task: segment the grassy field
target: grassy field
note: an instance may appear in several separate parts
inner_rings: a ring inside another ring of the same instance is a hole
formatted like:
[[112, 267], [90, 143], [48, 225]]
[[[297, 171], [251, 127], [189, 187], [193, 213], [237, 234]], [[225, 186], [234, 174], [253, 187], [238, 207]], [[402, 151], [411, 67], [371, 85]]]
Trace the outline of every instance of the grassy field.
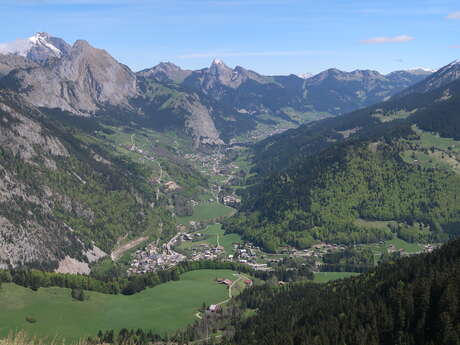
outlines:
[[193, 208], [193, 216], [183, 217], [177, 217], [178, 224], [186, 224], [192, 221], [202, 221], [214, 219], [218, 217], [227, 216], [231, 215], [235, 210], [217, 202], [211, 203], [203, 203]]
[[412, 128], [418, 135], [419, 139], [413, 141], [418, 147], [414, 150], [407, 150], [401, 153], [401, 156], [406, 163], [413, 164], [418, 164], [427, 168], [432, 168], [452, 170], [460, 174], [460, 163], [459, 159], [460, 155], [460, 142], [453, 139], [440, 137], [439, 134], [421, 130], [414, 125]]
[[199, 232], [204, 235], [204, 239], [199, 241], [194, 242], [188, 241], [182, 243], [179, 248], [188, 250], [194, 247], [198, 247], [202, 244], [208, 244], [213, 247], [217, 246], [217, 239], [219, 239], [219, 244], [224, 247], [226, 254], [234, 254], [233, 243], [237, 243], [241, 242], [241, 236], [237, 234], [225, 234], [220, 224], [212, 224], [205, 229]]
[[325, 283], [331, 281], [350, 277], [359, 275], [358, 273], [348, 272], [316, 272], [318, 273], [314, 273], [314, 279], [313, 281], [317, 283]]
[[227, 254], [230, 254], [234, 252], [233, 243], [237, 243], [241, 242], [241, 236], [237, 234], [227, 234], [225, 235], [221, 225], [219, 224], [214, 224], [209, 226], [201, 232], [207, 237], [207, 242], [215, 247], [217, 244], [217, 238], [219, 238], [219, 244], [224, 247]]
[[418, 244], [414, 243], [410, 243], [398, 238], [396, 238], [391, 240], [385, 241], [385, 248], [387, 248], [391, 245], [395, 246], [396, 250], [403, 249], [408, 253], [414, 253], [422, 251], [422, 247]]
[[[122, 328], [153, 330], [160, 333], [169, 332], [185, 326], [194, 320], [194, 315], [204, 302], [208, 305], [225, 300], [228, 296], [228, 291], [226, 287], [215, 283], [215, 278], [220, 277], [234, 279], [233, 272], [228, 270], [199, 270], [183, 274], [180, 281], [166, 283], [131, 296], [101, 294], [94, 292], [86, 292], [89, 300], [82, 302], [76, 301], [71, 298], [69, 289], [59, 288], [41, 288], [37, 292], [12, 284], [3, 284], [0, 293], [0, 337], [6, 336], [9, 332], [24, 329], [28, 334], [40, 336], [64, 338], [70, 342], [85, 336], [96, 335], [99, 330], [113, 329], [118, 330]], [[25, 320], [27, 316], [35, 318], [37, 323], [30, 323]]]

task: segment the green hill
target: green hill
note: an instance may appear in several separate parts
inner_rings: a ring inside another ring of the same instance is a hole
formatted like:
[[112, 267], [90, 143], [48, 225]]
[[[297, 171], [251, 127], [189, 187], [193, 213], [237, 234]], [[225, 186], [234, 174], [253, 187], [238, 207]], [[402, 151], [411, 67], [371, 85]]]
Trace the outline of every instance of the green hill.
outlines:
[[382, 345], [405, 344], [410, 345], [459, 344], [460, 335], [459, 302], [458, 293], [460, 289], [460, 240], [455, 240], [431, 254], [425, 254], [382, 265], [373, 271], [353, 278], [336, 281], [325, 285], [312, 284], [294, 285], [277, 292], [272, 289], [262, 288], [244, 293], [238, 298], [241, 304], [257, 310], [256, 315], [236, 325], [236, 336], [227, 343], [240, 345], [259, 344], [273, 345], [278, 344], [294, 345], [313, 344], [322, 345], [331, 344]]
[[[404, 98], [384, 103], [335, 119], [327, 120], [312, 126], [306, 126], [264, 142], [256, 147], [255, 170], [260, 174], [249, 181], [255, 185], [243, 191], [243, 204], [239, 213], [224, 224], [225, 231], [238, 233], [271, 251], [275, 250], [281, 245], [288, 244], [303, 248], [309, 246], [316, 241], [351, 244], [381, 241], [399, 235], [411, 240], [428, 241], [442, 241], [457, 235], [460, 222], [460, 171], [459, 136], [460, 82], [456, 82], [426, 95], [409, 95]], [[374, 221], [395, 221], [394, 226], [370, 227], [355, 222], [359, 218]], [[447, 88], [451, 98], [441, 98]], [[349, 137], [343, 138], [344, 131], [348, 131]], [[424, 230], [426, 225], [430, 226], [428, 233]], [[321, 127], [320, 134], [314, 132]], [[400, 115], [403, 108], [406, 115]], [[287, 159], [293, 160], [288, 165]]]
[[[73, 341], [90, 336], [95, 336], [99, 330], [107, 330], [112, 329], [118, 331], [123, 328], [151, 330], [160, 334], [174, 331], [187, 325], [196, 319], [195, 315], [204, 302], [208, 305], [225, 300], [228, 296], [228, 291], [226, 287], [215, 282], [215, 278], [226, 278], [233, 279], [233, 272], [228, 270], [199, 270], [183, 274], [180, 280], [162, 284], [130, 296], [104, 294], [96, 292], [84, 291], [88, 299], [82, 302], [72, 299], [70, 289], [60, 288], [41, 288], [36, 291], [10, 283], [4, 283], [0, 289], [0, 338], [12, 331], [24, 330], [30, 335], [52, 338], [57, 337]], [[33, 323], [26, 321], [26, 317], [34, 319]]]

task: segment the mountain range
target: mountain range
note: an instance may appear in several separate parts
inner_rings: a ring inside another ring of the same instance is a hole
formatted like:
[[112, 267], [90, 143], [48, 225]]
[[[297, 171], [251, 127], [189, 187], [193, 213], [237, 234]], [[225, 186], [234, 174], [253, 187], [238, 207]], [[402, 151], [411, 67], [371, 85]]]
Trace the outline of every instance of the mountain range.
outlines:
[[331, 69], [306, 79], [295, 75], [283, 76], [264, 76], [239, 66], [232, 69], [220, 60], [214, 60], [210, 67], [195, 71], [184, 70], [170, 63], [162, 63], [152, 68], [135, 73], [117, 61], [105, 51], [93, 47], [85, 41], [80, 40], [71, 45], [46, 33], [39, 33], [29, 38], [0, 45], [0, 74], [2, 87], [21, 93], [31, 104], [42, 108], [57, 109], [81, 116], [100, 116], [115, 112], [122, 116], [129, 116], [157, 129], [178, 131], [193, 138], [197, 146], [204, 144], [221, 144], [256, 130], [261, 127], [269, 134], [273, 128], [284, 129], [324, 117], [339, 115], [384, 100], [429, 76], [431, 72], [422, 69], [393, 72], [385, 76], [375, 71], [361, 70], [347, 72]]
[[238, 215], [225, 224], [226, 230], [240, 234], [271, 251], [287, 244], [303, 248], [320, 241], [347, 244], [376, 242], [391, 238], [395, 234], [409, 241], [442, 241], [457, 236], [460, 223], [460, 204], [458, 200], [460, 193], [460, 118], [457, 113], [460, 106], [460, 81], [458, 77], [459, 63], [454, 62], [441, 69], [425, 80], [386, 101], [342, 116], [307, 124], [263, 140], [254, 146], [254, 175], [247, 183], [252, 186], [243, 192], [243, 204]]
[[[272, 250], [284, 243], [303, 245], [311, 240], [336, 240], [351, 229], [351, 217], [386, 218], [369, 213], [377, 207], [368, 205], [359, 215], [343, 208], [345, 223], [329, 222], [323, 213], [300, 214], [310, 207], [305, 198], [321, 195], [321, 176], [332, 176], [331, 187], [337, 187], [334, 178], [346, 185], [347, 168], [343, 170], [343, 180], [339, 180], [330, 157], [353, 157], [353, 164], [362, 164], [361, 156], [393, 164], [397, 155], [388, 160], [351, 144], [356, 141], [383, 153], [398, 149], [398, 155], [407, 160], [425, 152], [421, 144], [412, 140], [418, 130], [438, 132], [458, 141], [458, 119], [453, 113], [458, 99], [458, 63], [453, 63], [434, 73], [420, 69], [382, 75], [374, 71], [342, 72], [334, 68], [307, 78], [295, 76], [264, 76], [239, 66], [232, 69], [219, 60], [213, 61], [210, 67], [195, 71], [184, 70], [170, 63], [162, 63], [152, 68], [135, 73], [104, 51], [80, 40], [71, 45], [43, 32], [29, 39], [0, 45], [0, 174], [0, 223], [0, 266], [21, 265], [64, 271], [86, 273], [90, 262], [110, 253], [125, 236], [129, 239], [144, 235], [167, 238], [176, 231], [173, 218], [175, 200], [196, 197], [189, 189], [207, 189], [207, 180], [184, 160], [184, 152], [177, 148], [177, 141], [184, 140], [191, 150], [239, 141], [245, 135], [259, 129], [266, 136], [275, 131], [308, 123], [298, 128], [264, 140], [254, 146], [254, 169], [259, 175], [250, 194], [245, 195], [241, 212], [227, 224], [228, 231], [242, 231], [244, 235]], [[457, 187], [456, 176], [443, 171], [441, 175], [417, 175], [410, 169], [411, 182], [432, 179], [446, 198], [433, 200], [420, 196], [433, 212], [428, 219], [400, 213], [398, 220], [406, 219], [440, 225], [441, 233], [450, 234], [449, 225], [457, 222], [455, 205], [450, 205], [456, 188], [446, 189], [445, 182]], [[178, 135], [165, 146], [158, 140], [148, 143], [155, 149], [154, 163], [147, 168], [133, 158], [135, 148], [108, 140], [119, 128], [123, 128], [120, 137], [153, 130], [157, 138], [164, 138], [172, 132]], [[435, 147], [433, 154], [451, 169], [455, 169], [456, 151]], [[166, 191], [160, 176], [165, 175], [183, 187], [178, 191]], [[238, 219], [243, 213], [261, 222], [253, 227]], [[284, 223], [293, 216], [282, 213], [288, 208], [295, 210], [295, 223]], [[314, 204], [318, 208], [331, 211], [337, 204]], [[264, 210], [275, 210], [275, 218], [262, 216]], [[374, 106], [346, 114], [350, 110], [382, 101]], [[422, 206], [410, 204], [414, 215]], [[327, 231], [333, 225], [338, 231], [334, 235]], [[401, 128], [404, 135], [389, 134]], [[258, 235], [246, 231], [251, 227]], [[433, 163], [434, 171], [442, 171]], [[319, 183], [313, 187], [306, 182]], [[346, 168], [350, 161], [342, 162]]]

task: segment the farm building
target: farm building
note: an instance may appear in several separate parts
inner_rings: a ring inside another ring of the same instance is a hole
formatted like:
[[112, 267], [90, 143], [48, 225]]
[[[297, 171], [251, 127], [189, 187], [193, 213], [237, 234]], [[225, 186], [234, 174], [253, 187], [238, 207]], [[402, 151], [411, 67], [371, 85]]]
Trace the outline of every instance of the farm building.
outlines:
[[219, 284], [223, 284], [229, 286], [231, 286], [233, 282], [233, 281], [229, 279], [219, 278], [218, 277], [217, 281]]
[[209, 309], [210, 312], [216, 312], [220, 310], [221, 309], [220, 305], [215, 304], [211, 304], [213, 305], [210, 305], [208, 309]]

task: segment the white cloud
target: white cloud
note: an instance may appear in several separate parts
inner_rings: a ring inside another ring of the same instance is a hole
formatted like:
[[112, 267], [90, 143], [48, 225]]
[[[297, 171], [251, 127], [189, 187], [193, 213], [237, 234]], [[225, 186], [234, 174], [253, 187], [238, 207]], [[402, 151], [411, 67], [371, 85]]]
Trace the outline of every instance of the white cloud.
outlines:
[[269, 51], [249, 52], [240, 51], [242, 52], [224, 51], [205, 52], [199, 53], [195, 53], [185, 54], [177, 57], [182, 59], [203, 58], [209, 58], [222, 57], [220, 58], [229, 57], [248, 57], [255, 56], [253, 57], [262, 56], [292, 56], [313, 55], [326, 53], [330, 53], [329, 51], [309, 50], [305, 50], [303, 51]]
[[450, 19], [458, 19], [456, 20], [460, 19], [460, 11], [456, 11], [458, 12], [455, 12], [448, 14], [447, 18]]
[[369, 44], [374, 44], [395, 43], [401, 43], [411, 41], [415, 39], [414, 37], [407, 35], [398, 35], [400, 36], [388, 37], [376, 37], [360, 41], [362, 42], [360, 43]]
[[452, 45], [448, 48], [459, 49], [460, 49], [460, 45], [458, 44], [454, 45]]

